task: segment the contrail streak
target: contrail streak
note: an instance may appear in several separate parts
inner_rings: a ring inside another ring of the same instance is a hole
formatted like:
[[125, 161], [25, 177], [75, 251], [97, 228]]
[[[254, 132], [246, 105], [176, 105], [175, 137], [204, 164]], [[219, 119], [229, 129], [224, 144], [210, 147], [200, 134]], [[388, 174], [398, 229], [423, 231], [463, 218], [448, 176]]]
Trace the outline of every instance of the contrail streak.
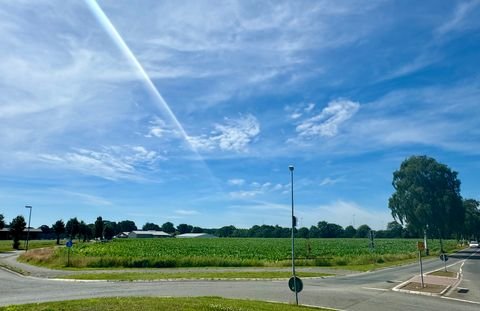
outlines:
[[149, 90], [157, 100], [157, 104], [160, 104], [161, 108], [165, 109], [172, 120], [189, 146], [195, 153], [196, 155], [200, 157], [197, 150], [189, 141], [189, 137], [167, 103], [157, 89], [138, 60], [104, 12], [95, 0], [86, 0], [87, 5], [88, 5], [101, 24], [127, 58], [137, 70]]

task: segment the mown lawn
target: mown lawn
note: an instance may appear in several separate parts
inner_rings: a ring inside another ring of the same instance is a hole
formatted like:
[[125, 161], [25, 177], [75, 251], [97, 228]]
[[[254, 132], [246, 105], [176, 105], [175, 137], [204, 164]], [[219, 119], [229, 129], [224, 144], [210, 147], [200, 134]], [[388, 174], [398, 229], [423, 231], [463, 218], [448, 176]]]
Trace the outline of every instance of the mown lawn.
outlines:
[[[30, 240], [29, 243], [29, 249], [32, 249], [46, 247], [54, 246], [56, 242], [56, 240]], [[12, 244], [13, 244], [12, 240], [0, 240], [0, 252], [5, 252], [15, 250], [12, 248]], [[25, 246], [25, 241], [23, 240], [21, 241], [20, 242], [20, 249], [24, 250]]]
[[215, 297], [183, 298], [163, 298], [141, 297], [130, 297], [126, 298], [108, 298], [90, 299], [32, 304], [0, 307], [0, 311], [51, 311], [55, 310], [62, 311], [129, 311], [133, 310], [152, 311], [164, 310], [173, 311], [274, 311], [313, 310], [317, 311], [326, 309], [315, 308], [298, 306], [286, 304], [274, 303], [247, 300], [227, 299]]

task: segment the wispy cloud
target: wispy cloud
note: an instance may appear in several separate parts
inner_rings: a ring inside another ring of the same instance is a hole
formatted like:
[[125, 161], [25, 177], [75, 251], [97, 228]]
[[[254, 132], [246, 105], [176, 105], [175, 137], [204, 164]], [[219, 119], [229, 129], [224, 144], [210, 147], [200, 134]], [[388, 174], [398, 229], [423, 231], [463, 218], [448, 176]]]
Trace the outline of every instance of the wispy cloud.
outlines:
[[459, 29], [463, 27], [467, 16], [478, 6], [480, 5], [480, 0], [472, 0], [470, 1], [463, 1], [459, 3], [455, 10], [452, 17], [441, 25], [435, 31], [437, 35], [444, 35], [448, 33]]
[[245, 199], [257, 197], [269, 194], [270, 193], [283, 193], [289, 186], [288, 184], [284, 184], [268, 182], [264, 182], [262, 183], [254, 181], [246, 184], [246, 181], [242, 180], [241, 186], [244, 186], [242, 190], [234, 191], [229, 192], [229, 195], [233, 198]]
[[197, 215], [201, 214], [198, 211], [194, 210], [190, 210], [178, 209], [180, 210], [175, 210], [174, 212], [179, 215], [186, 216], [190, 216]]
[[153, 151], [149, 151], [142, 146], [128, 146], [126, 147], [113, 146], [104, 148], [100, 151], [96, 151], [84, 149], [75, 149], [74, 152], [69, 152], [65, 154], [39, 154], [38, 160], [57, 166], [63, 167], [67, 169], [78, 171], [86, 175], [95, 176], [110, 180], [128, 179], [133, 180], [142, 180], [141, 171], [146, 169], [153, 168], [156, 162], [164, 158]]
[[308, 211], [303, 210], [302, 217], [309, 217], [312, 219], [324, 220], [328, 222], [339, 224], [345, 227], [353, 224], [353, 217], [355, 220], [355, 226], [357, 227], [363, 224], [367, 224], [376, 229], [384, 229], [388, 221], [394, 221], [388, 209], [380, 211], [374, 210], [370, 207], [363, 207], [352, 201], [337, 200], [328, 204], [317, 206], [319, 207], [308, 208]]
[[[193, 79], [199, 82], [197, 87], [189, 86], [189, 100], [181, 103], [191, 110], [205, 109], [213, 105], [225, 102], [234, 97], [247, 96], [254, 89], [259, 92], [278, 92], [279, 86], [303, 81], [301, 76], [308, 76], [315, 72], [321, 74], [321, 65], [310, 67], [317, 53], [348, 45], [357, 41], [370, 31], [368, 26], [356, 25], [353, 29], [351, 23], [337, 22], [347, 20], [351, 16], [364, 16], [380, 4], [371, 0], [368, 5], [352, 2], [348, 4], [304, 1], [288, 2], [283, 1], [252, 4], [244, 1], [229, 1], [221, 5], [210, 1], [201, 1], [194, 4], [185, 4], [162, 2], [152, 2], [147, 6], [139, 6], [133, 11], [120, 2], [109, 2], [101, 3], [103, 8], [145, 67], [149, 75], [160, 85], [165, 78], [171, 81], [171, 85], [180, 90]], [[131, 27], [131, 20], [139, 21], [135, 27]]]
[[214, 129], [210, 135], [193, 136], [189, 137], [189, 141], [194, 147], [200, 151], [211, 151], [217, 149], [224, 151], [243, 152], [248, 151], [248, 146], [260, 132], [260, 125], [256, 118], [252, 115], [247, 115], [247, 116], [234, 119], [225, 118], [224, 123], [215, 125]]
[[341, 179], [339, 178], [334, 179], [333, 177], [333, 179], [329, 177], [327, 177], [322, 180], [321, 181], [319, 185], [321, 186], [334, 185], [341, 181]]
[[245, 184], [245, 180], [243, 179], [232, 179], [228, 180], [228, 182], [229, 185], [240, 186]]
[[69, 196], [74, 197], [78, 199], [79, 198], [86, 203], [93, 206], [112, 206], [113, 204], [112, 202], [102, 197], [95, 195], [84, 193], [59, 189], [53, 189], [53, 191], [60, 194]]
[[360, 108], [360, 104], [346, 99], [338, 99], [328, 103], [328, 106], [323, 109], [320, 114], [301, 121], [299, 125], [296, 126], [296, 131], [301, 138], [330, 137], [337, 135], [340, 126], [355, 115]]

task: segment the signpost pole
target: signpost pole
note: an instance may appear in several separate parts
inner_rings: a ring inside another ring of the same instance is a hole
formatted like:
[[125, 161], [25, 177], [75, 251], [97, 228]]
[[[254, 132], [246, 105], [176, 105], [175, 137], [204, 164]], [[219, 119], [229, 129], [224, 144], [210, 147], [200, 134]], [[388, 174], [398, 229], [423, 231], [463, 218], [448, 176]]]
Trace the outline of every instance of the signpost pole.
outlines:
[[420, 271], [421, 283], [422, 288], [424, 288], [423, 268], [422, 263], [422, 256], [421, 251], [425, 249], [425, 245], [424, 242], [419, 242], [421, 241], [417, 242], [417, 248], [419, 256]]
[[294, 282], [294, 288], [296, 305], [298, 305], [298, 299], [297, 282], [295, 273], [294, 248], [294, 229], [296, 224], [296, 220], [294, 214], [294, 207], [293, 186], [293, 176], [294, 166], [290, 164], [289, 169], [291, 173], [291, 204], [292, 230], [291, 234], [292, 244], [292, 271]]
[[73, 244], [72, 240], [68, 240], [70, 241], [67, 241], [66, 246], [68, 248], [67, 253], [67, 267], [71, 266], [70, 265], [70, 252], [71, 248], [73, 245]]
[[419, 250], [419, 255], [420, 269], [421, 283], [421, 287], [424, 288], [424, 284], [423, 271], [421, 254], [421, 250]]
[[445, 254], [444, 253], [445, 258], [444, 256], [444, 271], [447, 272], [447, 268], [446, 264], [447, 258]]

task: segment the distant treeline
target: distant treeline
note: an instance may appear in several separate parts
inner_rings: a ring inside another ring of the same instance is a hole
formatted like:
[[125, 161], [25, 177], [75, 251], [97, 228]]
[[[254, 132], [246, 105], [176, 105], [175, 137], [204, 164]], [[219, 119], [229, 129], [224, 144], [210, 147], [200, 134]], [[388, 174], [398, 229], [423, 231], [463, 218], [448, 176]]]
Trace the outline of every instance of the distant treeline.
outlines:
[[[130, 232], [135, 230], [152, 230], [163, 231], [173, 235], [188, 233], [207, 233], [215, 235], [219, 237], [231, 237], [246, 238], [250, 237], [267, 238], [286, 238], [291, 237], [291, 228], [274, 225], [255, 225], [250, 228], [237, 228], [232, 225], [226, 226], [219, 228], [203, 228], [183, 223], [176, 226], [172, 222], [167, 222], [161, 225], [153, 223], [147, 222], [139, 229], [136, 225], [134, 221], [126, 220], [117, 222], [106, 220], [99, 216], [94, 223], [87, 223], [76, 218], [69, 219], [65, 224], [62, 219], [57, 221], [51, 226], [43, 225], [37, 228], [42, 230], [41, 238], [48, 239], [74, 238], [86, 241], [94, 238], [101, 239], [110, 239], [123, 232]], [[361, 225], [356, 228], [350, 225], [344, 228], [337, 224], [320, 221], [316, 226], [295, 228], [295, 237], [300, 238], [368, 238], [372, 229], [366, 224]], [[420, 237], [420, 234], [414, 232], [394, 221], [387, 224], [386, 230], [373, 231], [376, 238], [411, 238]], [[22, 222], [23, 216], [18, 216], [14, 221], [17, 225]], [[20, 226], [16, 231], [26, 231], [25, 226]], [[10, 238], [6, 234], [2, 238]], [[12, 226], [8, 225], [5, 227], [9, 228]]]

